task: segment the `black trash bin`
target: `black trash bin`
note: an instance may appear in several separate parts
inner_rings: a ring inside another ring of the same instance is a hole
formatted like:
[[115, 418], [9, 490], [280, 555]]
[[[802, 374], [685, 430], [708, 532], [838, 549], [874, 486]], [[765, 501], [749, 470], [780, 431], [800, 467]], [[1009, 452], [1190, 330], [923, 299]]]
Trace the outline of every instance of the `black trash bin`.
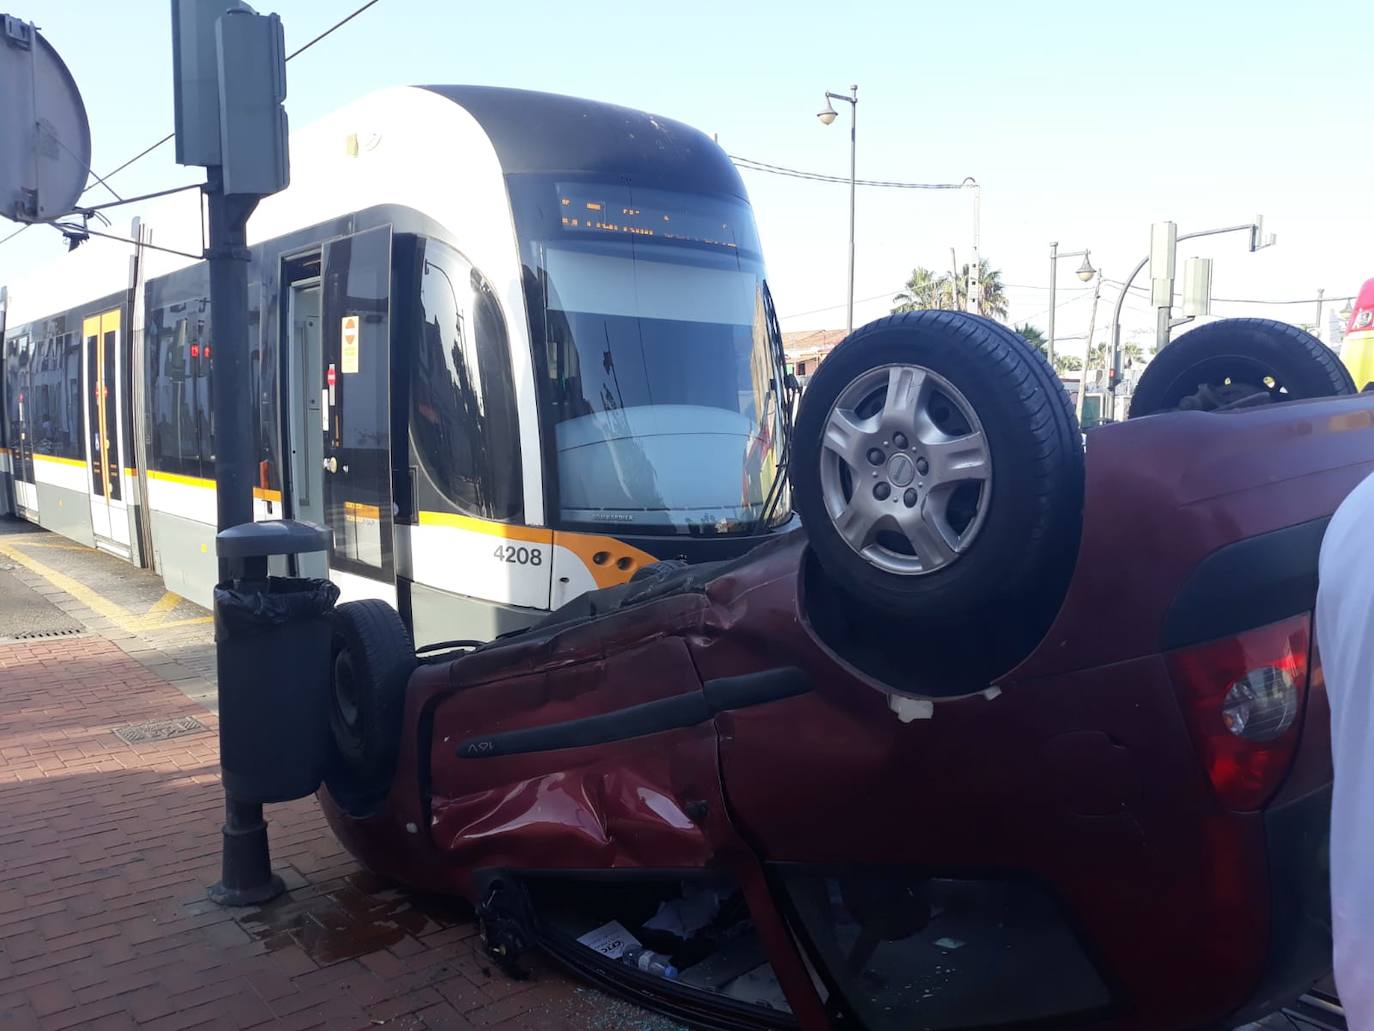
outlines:
[[276, 521], [235, 527], [218, 535], [220, 556], [243, 561], [244, 574], [215, 587], [214, 608], [219, 693], [220, 759], [225, 793], [247, 803], [283, 802], [313, 794], [323, 779], [331, 742], [328, 714], [331, 633], [327, 615], [339, 596], [338, 588], [328, 580], [265, 576], [266, 556], [321, 550], [321, 540], [327, 546], [327, 531], [307, 524]]

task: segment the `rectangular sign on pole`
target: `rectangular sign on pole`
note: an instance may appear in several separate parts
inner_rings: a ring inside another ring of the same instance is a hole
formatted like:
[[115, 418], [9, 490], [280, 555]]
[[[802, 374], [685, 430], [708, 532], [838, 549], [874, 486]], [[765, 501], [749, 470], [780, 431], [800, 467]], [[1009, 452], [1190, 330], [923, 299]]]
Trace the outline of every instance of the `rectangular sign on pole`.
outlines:
[[234, 0], [172, 0], [175, 153], [177, 164], [198, 166], [214, 166], [221, 164], [219, 112], [219, 84], [215, 24]]
[[1175, 271], [1177, 226], [1172, 222], [1153, 223], [1151, 233], [1150, 272], [1152, 283], [1152, 305], [1157, 308], [1167, 308], [1172, 306]]
[[1175, 270], [1177, 227], [1175, 222], [1162, 222], [1151, 225], [1150, 275], [1153, 280], [1167, 279], [1173, 281]]
[[1189, 317], [1210, 315], [1212, 259], [1208, 258], [1191, 257], [1185, 261], [1183, 290], [1183, 314]]
[[231, 195], [269, 195], [285, 189], [289, 182], [287, 115], [282, 105], [286, 95], [285, 50], [282, 24], [277, 14], [259, 15], [244, 9], [230, 9], [216, 23], [220, 111], [219, 121], [224, 193]]

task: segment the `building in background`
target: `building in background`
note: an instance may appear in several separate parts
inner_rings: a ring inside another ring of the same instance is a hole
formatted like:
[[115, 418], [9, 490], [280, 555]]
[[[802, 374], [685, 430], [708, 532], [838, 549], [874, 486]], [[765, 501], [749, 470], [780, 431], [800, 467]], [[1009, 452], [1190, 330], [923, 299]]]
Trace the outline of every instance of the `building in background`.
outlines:
[[845, 330], [810, 330], [812, 331], [783, 332], [783, 342], [787, 371], [795, 375], [803, 389], [821, 362], [846, 335]]

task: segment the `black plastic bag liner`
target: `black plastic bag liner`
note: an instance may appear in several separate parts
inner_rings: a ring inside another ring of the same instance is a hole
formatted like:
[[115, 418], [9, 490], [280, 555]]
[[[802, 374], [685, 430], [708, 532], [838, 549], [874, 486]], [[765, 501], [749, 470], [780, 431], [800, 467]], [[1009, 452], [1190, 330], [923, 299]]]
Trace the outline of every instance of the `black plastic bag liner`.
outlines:
[[333, 608], [339, 596], [339, 587], [327, 579], [269, 577], [267, 583], [267, 592], [235, 589], [232, 582], [217, 585], [214, 590], [215, 641], [263, 633], [269, 628], [299, 619], [322, 615]]
[[274, 577], [265, 582], [222, 583], [214, 589], [222, 779], [227, 791], [244, 801], [279, 802], [308, 796], [318, 788], [331, 753], [329, 704], [332, 664], [330, 613], [340, 592], [333, 583], [322, 579]]

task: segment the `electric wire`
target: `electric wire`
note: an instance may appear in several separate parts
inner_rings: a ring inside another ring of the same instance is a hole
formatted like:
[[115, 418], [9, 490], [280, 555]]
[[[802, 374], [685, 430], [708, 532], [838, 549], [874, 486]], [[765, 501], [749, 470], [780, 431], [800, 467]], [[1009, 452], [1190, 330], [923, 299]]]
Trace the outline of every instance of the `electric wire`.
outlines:
[[[92, 169], [88, 169], [95, 182], [91, 183], [82, 191], [83, 195], [96, 185], [104, 185], [117, 199], [120, 195], [114, 191], [107, 181], [175, 138], [175, 131], [159, 139], [103, 176], [96, 173]], [[338, 21], [286, 56], [285, 60], [289, 61], [303, 53], [376, 4], [380, 0], [369, 0]], [[0, 246], [29, 228], [28, 224], [0, 239]]]
[[[736, 165], [743, 169], [815, 181], [848, 184], [852, 181], [849, 177], [837, 176], [776, 165], [736, 155], [727, 155]], [[856, 179], [853, 184], [860, 186], [918, 190], [961, 190], [967, 188], [964, 183], [925, 183]]]

